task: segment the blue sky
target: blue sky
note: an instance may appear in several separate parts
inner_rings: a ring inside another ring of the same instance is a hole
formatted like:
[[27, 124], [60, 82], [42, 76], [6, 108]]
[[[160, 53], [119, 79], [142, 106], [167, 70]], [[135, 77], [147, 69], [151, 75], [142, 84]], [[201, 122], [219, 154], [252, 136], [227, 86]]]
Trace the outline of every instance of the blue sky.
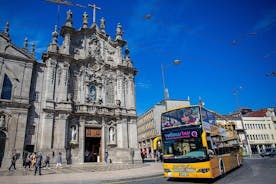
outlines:
[[[137, 110], [138, 116], [164, 98], [161, 73], [161, 64], [165, 66], [165, 80], [171, 99], [180, 99], [185, 100], [189, 96], [192, 104], [197, 104], [200, 96], [203, 100], [206, 107], [222, 114], [228, 114], [239, 107], [249, 107], [255, 110], [262, 108], [276, 106], [276, 77], [266, 76], [276, 70], [276, 1], [268, 0], [181, 0], [97, 0], [90, 1], [82, 0], [70, 0], [72, 3], [85, 5], [95, 3], [102, 8], [96, 15], [98, 26], [100, 17], [106, 18], [106, 31], [114, 40], [116, 26], [119, 21], [122, 25], [124, 32], [123, 38], [127, 40], [130, 54], [138, 73], [135, 79], [136, 83], [136, 92]], [[39, 61], [42, 54], [46, 49], [51, 40], [51, 35], [55, 24], [64, 25], [66, 17], [66, 10], [71, 9], [73, 13], [73, 26], [78, 29], [82, 23], [82, 14], [85, 10], [89, 15], [89, 24], [91, 24], [92, 16], [92, 9], [61, 5], [60, 10], [60, 17], [58, 22], [57, 5], [43, 0], [15, 0], [11, 1], [1, 0], [0, 13], [0, 28], [2, 32], [7, 20], [10, 24], [10, 33], [13, 43], [23, 48], [24, 37], [28, 37], [30, 46], [32, 41], [36, 43], [36, 56]], [[180, 59], [181, 65], [170, 65], [176, 59]], [[238, 90], [238, 101], [234, 94], [234, 89]]]

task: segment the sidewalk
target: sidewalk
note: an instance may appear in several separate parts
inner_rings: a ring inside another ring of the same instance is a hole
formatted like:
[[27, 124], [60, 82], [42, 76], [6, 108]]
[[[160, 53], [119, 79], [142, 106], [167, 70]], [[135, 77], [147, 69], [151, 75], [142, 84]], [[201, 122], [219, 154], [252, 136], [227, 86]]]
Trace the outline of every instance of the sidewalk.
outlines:
[[107, 183], [113, 181], [128, 179], [133, 179], [149, 177], [154, 176], [159, 176], [163, 175], [162, 163], [150, 162], [144, 164], [110, 164], [88, 165], [81, 167], [77, 166], [60, 168], [60, 169], [53, 168], [49, 169], [43, 169], [41, 177], [40, 175], [34, 176], [34, 171], [26, 171], [22, 168], [20, 168], [15, 171], [0, 171], [0, 178], [1, 184], [34, 183], [97, 183]]

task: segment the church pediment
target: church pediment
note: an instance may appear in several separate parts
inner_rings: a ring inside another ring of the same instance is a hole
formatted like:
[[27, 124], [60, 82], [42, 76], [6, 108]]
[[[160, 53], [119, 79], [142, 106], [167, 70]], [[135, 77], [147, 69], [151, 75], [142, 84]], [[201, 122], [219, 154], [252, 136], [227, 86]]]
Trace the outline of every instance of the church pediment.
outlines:
[[1, 34], [0, 35], [0, 53], [10, 56], [14, 58], [26, 60], [34, 60], [34, 57], [27, 53], [21, 49], [17, 47], [11, 43], [10, 43], [8, 39]]
[[100, 39], [93, 33], [94, 34], [90, 34], [86, 35], [84, 34], [80, 35], [72, 36], [71, 42], [71, 46], [70, 48], [71, 52], [74, 56], [74, 58], [78, 60], [79, 59], [94, 58], [97, 60], [102, 60], [102, 54], [101, 50], [102, 48]]
[[79, 60], [83, 60], [91, 58], [93, 58], [98, 61], [104, 61], [113, 62], [117, 59], [115, 59], [116, 55], [116, 49], [115, 45], [110, 42], [112, 41], [110, 41], [99, 32], [97, 31], [96, 27], [93, 29], [82, 30], [75, 34], [71, 35], [71, 39], [70, 52], [74, 57], [74, 59]]

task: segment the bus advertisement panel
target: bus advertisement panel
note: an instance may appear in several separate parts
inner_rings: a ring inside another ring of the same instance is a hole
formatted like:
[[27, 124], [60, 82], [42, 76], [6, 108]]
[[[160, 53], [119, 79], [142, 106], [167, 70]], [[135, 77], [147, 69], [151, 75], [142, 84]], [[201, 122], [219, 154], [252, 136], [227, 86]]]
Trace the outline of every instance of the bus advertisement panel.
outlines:
[[200, 106], [190, 106], [188, 107], [180, 108], [166, 112], [161, 115], [161, 131], [163, 146], [163, 158], [164, 176], [172, 178], [215, 178], [241, 165], [242, 159], [238, 144], [237, 139], [233, 130], [228, 130], [218, 125], [217, 125], [214, 112], [205, 109]]
[[199, 111], [199, 107], [197, 106], [193, 106], [195, 107], [188, 107], [171, 111], [164, 113], [161, 117], [161, 129], [171, 128], [186, 125], [194, 125], [200, 123], [199, 120], [200, 116]]

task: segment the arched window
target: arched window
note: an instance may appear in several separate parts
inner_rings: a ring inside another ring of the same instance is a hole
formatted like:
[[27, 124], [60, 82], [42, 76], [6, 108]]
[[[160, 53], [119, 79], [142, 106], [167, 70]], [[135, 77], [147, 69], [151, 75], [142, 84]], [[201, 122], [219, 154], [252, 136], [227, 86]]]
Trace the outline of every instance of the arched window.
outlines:
[[1, 95], [1, 99], [5, 99], [9, 100], [11, 99], [12, 89], [12, 84], [8, 76], [5, 74], [3, 83]]

